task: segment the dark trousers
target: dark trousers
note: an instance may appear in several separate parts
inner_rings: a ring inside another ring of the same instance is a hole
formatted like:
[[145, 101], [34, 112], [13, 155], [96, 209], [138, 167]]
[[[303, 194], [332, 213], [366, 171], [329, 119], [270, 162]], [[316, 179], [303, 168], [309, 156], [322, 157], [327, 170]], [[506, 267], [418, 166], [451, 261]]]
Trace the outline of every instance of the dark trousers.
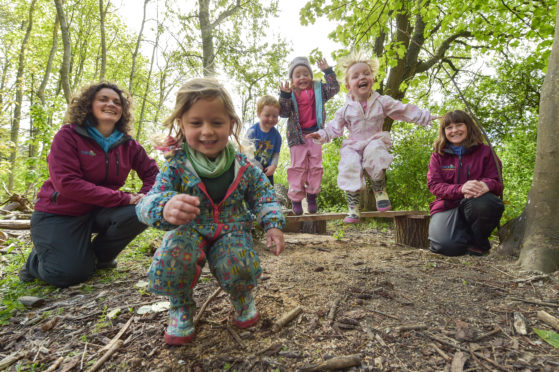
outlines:
[[271, 176], [267, 176], [267, 177], [269, 181], [272, 186], [274, 185], [274, 177], [272, 174]]
[[498, 224], [504, 210], [504, 203], [495, 195], [491, 193], [487, 193], [478, 198], [462, 199], [459, 206], [453, 209], [437, 213], [431, 216], [429, 228], [430, 251], [449, 256], [457, 256], [465, 254], [468, 247], [471, 246], [484, 251], [490, 250], [490, 244], [488, 239], [494, 229]]
[[[34, 247], [27, 260], [25, 267], [30, 274], [57, 287], [65, 287], [83, 282], [89, 278], [95, 271], [97, 262], [108, 262], [114, 259], [126, 246], [130, 242], [147, 227], [138, 220], [135, 211], [135, 204], [123, 207], [101, 208], [82, 216], [67, 216], [34, 211], [31, 220], [31, 235]], [[91, 239], [93, 233], [97, 233], [94, 239]]]

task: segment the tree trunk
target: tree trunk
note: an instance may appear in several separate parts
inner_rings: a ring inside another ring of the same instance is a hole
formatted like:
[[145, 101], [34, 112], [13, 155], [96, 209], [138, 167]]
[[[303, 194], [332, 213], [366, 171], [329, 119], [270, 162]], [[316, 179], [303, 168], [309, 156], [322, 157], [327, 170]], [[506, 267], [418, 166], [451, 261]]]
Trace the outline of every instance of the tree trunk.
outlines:
[[[106, 52], [105, 29], [105, 10], [103, 6], [103, 0], [99, 0], [100, 25], [100, 33], [101, 41], [100, 39], [101, 55], [101, 60], [99, 80], [104, 80], [106, 71]], [[108, 3], [107, 6], [108, 9]]]
[[69, 103], [71, 98], [70, 77], [71, 44], [69, 29], [63, 7], [62, 0], [54, 0], [60, 25], [64, 49], [62, 64], [60, 69], [61, 83], [62, 87], [67, 103]]
[[199, 0], [199, 19], [202, 43], [203, 61], [203, 76], [211, 76], [215, 75], [215, 67], [214, 62], [215, 58], [212, 31], [212, 27], [209, 14], [209, 6], [210, 0]]
[[[139, 31], [137, 40], [134, 52], [132, 56], [132, 63], [129, 82], [128, 90], [131, 96], [133, 91], [133, 82], [135, 70], [135, 66], [140, 46], [144, 28], [146, 16], [146, 10], [149, 0], [144, 0], [143, 12], [143, 16], [140, 31]], [[159, 31], [158, 32], [159, 35]]]
[[52, 37], [52, 46], [49, 55], [47, 63], [41, 84], [37, 92], [37, 95], [39, 98], [44, 109], [45, 103], [45, 99], [44, 95], [48, 81], [49, 80], [53, 62], [58, 46], [58, 39], [59, 23], [57, 18], [54, 25]]
[[145, 90], [143, 97], [142, 102], [138, 123], [136, 135], [136, 138], [139, 142], [142, 129], [142, 126], [144, 118], [145, 108], [148, 94], [150, 91], [151, 76], [152, 74], [155, 58], [156, 51], [158, 47], [159, 38], [161, 34], [158, 30], [156, 37], [155, 43], [153, 47], [150, 65], [150, 68], [148, 74]]
[[14, 173], [16, 166], [16, 162], [18, 146], [19, 134], [21, 115], [21, 108], [23, 97], [24, 78], [25, 56], [27, 50], [28, 42], [31, 32], [33, 24], [33, 14], [36, 0], [33, 0], [30, 5], [29, 11], [28, 22], [26, 32], [20, 49], [16, 79], [16, 88], [14, 108], [14, 113], [10, 133], [10, 139], [13, 145], [10, 155], [10, 173], [8, 183], [8, 190], [12, 193], [14, 184]]
[[[554, 41], [546, 75], [542, 89], [540, 102], [536, 158], [534, 176], [525, 211], [525, 231], [522, 240], [519, 261], [522, 268], [526, 270], [540, 271], [548, 273], [559, 269], [559, 219], [557, 215], [559, 208], [559, 167], [557, 167], [557, 160], [559, 156], [559, 145], [557, 141], [559, 109], [559, 27], [555, 27]], [[556, 25], [559, 25], [559, 8], [556, 10]]]

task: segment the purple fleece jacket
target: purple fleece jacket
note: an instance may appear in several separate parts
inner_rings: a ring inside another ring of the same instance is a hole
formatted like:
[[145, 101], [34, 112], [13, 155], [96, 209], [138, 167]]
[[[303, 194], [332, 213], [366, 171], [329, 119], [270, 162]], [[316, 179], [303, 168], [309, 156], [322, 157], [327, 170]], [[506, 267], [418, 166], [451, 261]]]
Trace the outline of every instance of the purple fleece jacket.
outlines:
[[138, 192], [146, 194], [151, 188], [158, 173], [157, 163], [149, 157], [141, 145], [126, 134], [110, 147], [106, 154], [103, 150], [84, 128], [75, 124], [66, 124], [54, 136], [50, 152], [47, 158], [49, 167], [49, 177], [41, 187], [35, 206], [36, 211], [63, 215], [76, 216], [84, 215], [97, 207], [112, 207], [128, 205], [130, 201], [130, 194], [119, 190], [124, 184], [131, 169], [135, 170], [144, 184]]
[[[457, 207], [464, 196], [461, 191], [463, 184], [470, 180], [476, 180], [486, 182], [490, 192], [498, 196], [502, 195], [503, 189], [503, 184], [499, 181], [498, 170], [491, 152], [490, 147], [484, 144], [478, 144], [466, 150], [466, 153], [460, 157], [447, 148], [443, 149], [444, 154], [433, 153], [431, 157], [427, 177], [429, 191], [436, 197], [434, 201], [430, 203], [430, 215]], [[501, 163], [499, 159], [499, 167], [501, 167]]]

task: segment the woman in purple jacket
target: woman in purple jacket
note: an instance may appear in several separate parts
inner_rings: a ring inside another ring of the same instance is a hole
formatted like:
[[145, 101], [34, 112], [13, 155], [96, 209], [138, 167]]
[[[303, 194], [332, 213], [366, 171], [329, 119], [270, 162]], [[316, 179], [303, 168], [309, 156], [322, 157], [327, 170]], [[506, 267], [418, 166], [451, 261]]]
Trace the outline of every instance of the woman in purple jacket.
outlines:
[[491, 148], [483, 143], [483, 138], [480, 130], [466, 112], [459, 110], [446, 113], [441, 122], [438, 139], [434, 142], [434, 152], [431, 157], [427, 176], [429, 190], [436, 198], [430, 205], [431, 219], [429, 229], [430, 251], [449, 256], [454, 256], [466, 254], [480, 255], [490, 250], [489, 235], [498, 224], [504, 210], [504, 205], [498, 196], [502, 195], [503, 188], [496, 162], [497, 158], [493, 156]]
[[[66, 124], [55, 134], [48, 157], [49, 176], [40, 189], [31, 220], [31, 233], [34, 247], [19, 275], [21, 281], [31, 281], [38, 278], [58, 287], [65, 287], [85, 281], [98, 269], [116, 267], [116, 257], [130, 241], [147, 227], [136, 218], [135, 205], [151, 188], [158, 173], [157, 163], [148, 156], [144, 148], [129, 135], [133, 119], [128, 95], [114, 84], [102, 82], [84, 87], [80, 93], [72, 99], [65, 117]], [[131, 170], [135, 170], [144, 184], [137, 194], [120, 191]]]

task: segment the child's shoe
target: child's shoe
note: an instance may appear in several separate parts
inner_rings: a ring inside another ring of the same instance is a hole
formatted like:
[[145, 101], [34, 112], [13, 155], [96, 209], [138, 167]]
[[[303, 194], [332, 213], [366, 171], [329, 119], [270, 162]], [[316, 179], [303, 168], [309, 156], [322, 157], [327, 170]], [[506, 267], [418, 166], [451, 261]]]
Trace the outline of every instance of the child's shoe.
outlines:
[[376, 206], [377, 210], [382, 212], [387, 211], [391, 209], [391, 203], [389, 199], [388, 195], [386, 191], [386, 185], [385, 178], [379, 180], [372, 180], [372, 186], [375, 196], [376, 202]]
[[346, 196], [348, 207], [348, 215], [343, 219], [344, 223], [360, 223], [359, 216], [359, 199], [360, 195], [359, 192], [351, 192], [347, 191]]
[[301, 201], [295, 202], [297, 201], [292, 201], [292, 209], [294, 214], [297, 215], [301, 215], [303, 214], [303, 210]]
[[195, 334], [195, 330], [193, 322], [193, 317], [195, 309], [195, 305], [194, 301], [172, 296], [170, 298], [170, 309], [169, 324], [165, 332], [164, 341], [169, 345], [183, 345], [191, 342], [194, 338]]
[[235, 313], [233, 321], [235, 325], [239, 328], [247, 328], [252, 326], [258, 322], [259, 318], [259, 314], [255, 306], [254, 298], [252, 292], [247, 292], [244, 297], [236, 298], [231, 297], [231, 301], [233, 304], [235, 309]]
[[317, 194], [307, 194], [307, 200], [308, 212], [311, 214], [313, 214], [317, 212]]

